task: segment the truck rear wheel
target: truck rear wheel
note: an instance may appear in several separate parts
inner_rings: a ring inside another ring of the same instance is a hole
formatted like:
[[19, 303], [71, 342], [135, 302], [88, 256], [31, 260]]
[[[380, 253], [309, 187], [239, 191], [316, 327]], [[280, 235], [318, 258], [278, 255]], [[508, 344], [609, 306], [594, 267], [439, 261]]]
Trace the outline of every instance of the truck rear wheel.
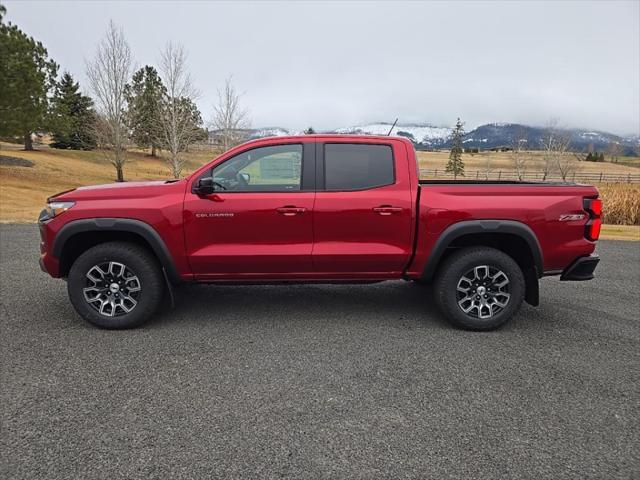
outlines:
[[450, 323], [461, 328], [478, 331], [495, 329], [506, 323], [520, 308], [525, 294], [525, 280], [519, 265], [508, 255], [498, 250], [487, 247], [473, 247], [460, 250], [446, 259], [439, 269], [435, 283], [434, 293], [437, 304]]
[[164, 287], [162, 272], [155, 258], [144, 248], [131, 243], [119, 242], [109, 242], [92, 247], [79, 256], [73, 264], [69, 272], [67, 285], [69, 297], [76, 311], [87, 321], [102, 328], [113, 329], [122, 329], [136, 327], [150, 318], [157, 309], [161, 301]]

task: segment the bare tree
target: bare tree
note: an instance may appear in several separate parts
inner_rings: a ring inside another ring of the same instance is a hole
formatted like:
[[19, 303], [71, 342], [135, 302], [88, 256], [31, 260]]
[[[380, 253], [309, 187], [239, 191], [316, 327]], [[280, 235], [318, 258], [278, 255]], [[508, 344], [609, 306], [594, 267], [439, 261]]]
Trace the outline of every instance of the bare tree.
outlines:
[[490, 154], [486, 154], [484, 160], [485, 160], [484, 164], [484, 168], [485, 180], [489, 180], [490, 174], [491, 174], [493, 170], [492, 165], [492, 155]]
[[521, 127], [515, 132], [511, 142], [511, 155], [517, 175], [519, 181], [523, 181], [525, 177], [526, 169], [529, 157], [526, 152], [529, 140], [525, 129]]
[[212, 127], [217, 130], [221, 140], [224, 151], [239, 143], [243, 140], [245, 134], [244, 130], [248, 129], [250, 125], [248, 111], [243, 109], [240, 105], [240, 96], [236, 91], [232, 83], [232, 76], [226, 78], [224, 88], [218, 91], [218, 102], [214, 107]]
[[130, 48], [121, 29], [114, 22], [110, 21], [105, 36], [99, 44], [94, 59], [86, 62], [86, 71], [90, 86], [95, 98], [96, 112], [95, 132], [97, 140], [116, 169], [117, 181], [124, 181], [123, 169], [126, 162], [126, 151], [128, 136], [125, 116], [126, 110], [125, 87], [131, 75], [132, 69], [132, 61]]
[[552, 172], [555, 165], [553, 152], [555, 141], [555, 133], [557, 122], [556, 120], [550, 120], [541, 140], [542, 144], [543, 158], [542, 172], [543, 176], [542, 180], [545, 181]]
[[578, 159], [576, 157], [573, 153], [569, 151], [570, 142], [567, 142], [566, 147], [562, 150], [558, 150], [556, 160], [557, 169], [563, 181], [566, 181], [569, 176], [577, 171], [579, 167]]
[[608, 153], [612, 162], [617, 163], [618, 163], [619, 158], [623, 153], [623, 149], [621, 143], [617, 141], [611, 141], [608, 147]]
[[556, 170], [559, 173], [564, 181], [569, 174], [575, 172], [577, 168], [577, 158], [569, 151], [571, 143], [570, 136], [568, 132], [558, 127], [557, 120], [551, 120], [548, 125], [542, 139], [543, 155], [544, 160], [543, 169], [543, 180], [546, 180], [549, 175]]
[[185, 159], [181, 154], [193, 143], [200, 134], [201, 116], [195, 105], [195, 99], [200, 95], [193, 85], [191, 77], [186, 64], [187, 56], [182, 46], [168, 43], [161, 53], [160, 69], [162, 78], [166, 88], [165, 98], [161, 110], [160, 119], [162, 135], [162, 142], [168, 150], [169, 156], [168, 161], [173, 177], [178, 179], [185, 165]]

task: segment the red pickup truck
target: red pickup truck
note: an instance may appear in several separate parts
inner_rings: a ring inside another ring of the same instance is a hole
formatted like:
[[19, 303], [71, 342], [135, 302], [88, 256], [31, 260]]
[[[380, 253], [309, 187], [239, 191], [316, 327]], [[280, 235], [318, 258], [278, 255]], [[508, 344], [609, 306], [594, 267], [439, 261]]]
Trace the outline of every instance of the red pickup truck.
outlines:
[[458, 327], [483, 331], [499, 327], [516, 313], [523, 300], [537, 306], [539, 277], [559, 274], [561, 280], [590, 280], [599, 260], [593, 253], [600, 228], [601, 204], [595, 187], [570, 184], [476, 181], [421, 181], [413, 145], [400, 137], [312, 135], [261, 139], [231, 149], [182, 180], [122, 183], [79, 188], [52, 196], [39, 218], [41, 241], [40, 267], [54, 277], [68, 278], [68, 295], [77, 312], [88, 321], [103, 328], [125, 328], [139, 325], [152, 316], [165, 296], [173, 300], [174, 285], [184, 282], [221, 283], [308, 282], [371, 282], [403, 279], [433, 285], [434, 298], [447, 319]]

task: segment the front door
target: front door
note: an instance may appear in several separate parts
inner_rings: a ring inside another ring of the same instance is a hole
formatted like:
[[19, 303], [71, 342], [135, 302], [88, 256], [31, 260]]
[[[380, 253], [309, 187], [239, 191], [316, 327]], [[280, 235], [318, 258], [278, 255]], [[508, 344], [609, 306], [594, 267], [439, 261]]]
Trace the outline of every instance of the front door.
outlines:
[[[302, 178], [313, 178], [314, 160], [313, 144], [296, 143], [261, 147], [246, 150], [224, 161], [202, 175], [213, 177], [215, 192], [204, 197], [187, 191], [184, 208], [187, 253], [193, 271], [197, 279], [252, 278], [276, 278], [293, 273], [307, 274], [313, 271], [311, 257], [313, 239], [312, 220], [315, 193], [312, 185], [306, 185]], [[304, 175], [302, 170], [310, 170], [311, 175]]]

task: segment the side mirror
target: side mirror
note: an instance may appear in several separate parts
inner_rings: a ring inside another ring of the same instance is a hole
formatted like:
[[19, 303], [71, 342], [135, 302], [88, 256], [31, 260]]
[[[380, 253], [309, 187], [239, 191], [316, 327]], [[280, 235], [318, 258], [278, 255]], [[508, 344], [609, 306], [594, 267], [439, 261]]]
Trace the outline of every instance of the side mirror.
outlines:
[[250, 182], [250, 175], [251, 174], [242, 172], [243, 173], [239, 173], [239, 174], [244, 180], [246, 184], [249, 184]]
[[209, 195], [214, 193], [215, 189], [215, 183], [213, 177], [203, 177], [198, 180], [193, 190], [195, 194], [202, 195]]

